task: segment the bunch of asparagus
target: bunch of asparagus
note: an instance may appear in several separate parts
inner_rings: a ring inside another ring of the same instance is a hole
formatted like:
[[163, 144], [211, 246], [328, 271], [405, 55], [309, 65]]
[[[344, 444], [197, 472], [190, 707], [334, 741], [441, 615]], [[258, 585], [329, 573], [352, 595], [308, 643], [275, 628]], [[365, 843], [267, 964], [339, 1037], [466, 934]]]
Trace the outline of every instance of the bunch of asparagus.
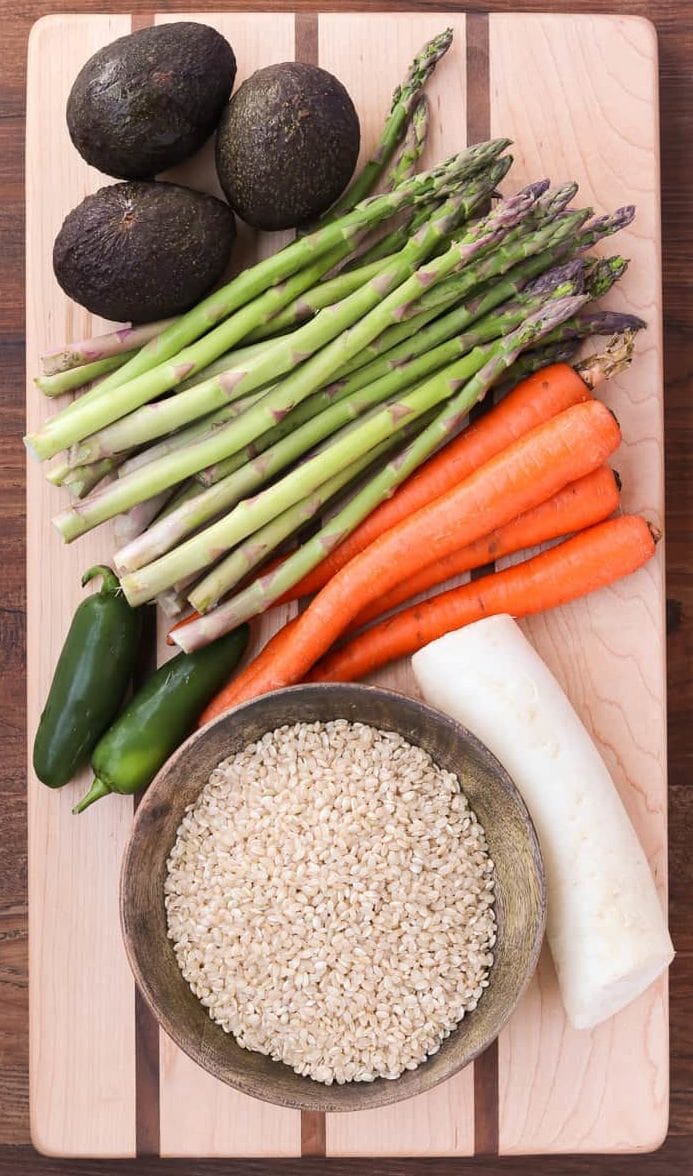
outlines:
[[[449, 30], [424, 46], [395, 95], [378, 149], [333, 211], [314, 229], [244, 272], [176, 320], [120, 330], [49, 354], [37, 383], [49, 397], [89, 386], [25, 442], [41, 461], [64, 454], [47, 476], [72, 490], [74, 501], [54, 522], [67, 542], [114, 517], [121, 548], [114, 557], [124, 591], [133, 605], [158, 600], [173, 616], [191, 603], [201, 614], [194, 640], [201, 645], [268, 607], [317, 563], [462, 425], [470, 409], [499, 383], [573, 353], [585, 336], [637, 330], [643, 323], [631, 316], [595, 311], [587, 303], [605, 294], [628, 266], [624, 258], [590, 259], [588, 249], [632, 220], [631, 206], [595, 220], [590, 209], [570, 209], [577, 185], [551, 188], [545, 179], [490, 205], [512, 162], [504, 138], [475, 145], [428, 171], [415, 172], [427, 139], [428, 109], [422, 87], [452, 39]], [[329, 506], [332, 514], [270, 575], [262, 575], [265, 562]], [[370, 194], [384, 176], [384, 192]]]

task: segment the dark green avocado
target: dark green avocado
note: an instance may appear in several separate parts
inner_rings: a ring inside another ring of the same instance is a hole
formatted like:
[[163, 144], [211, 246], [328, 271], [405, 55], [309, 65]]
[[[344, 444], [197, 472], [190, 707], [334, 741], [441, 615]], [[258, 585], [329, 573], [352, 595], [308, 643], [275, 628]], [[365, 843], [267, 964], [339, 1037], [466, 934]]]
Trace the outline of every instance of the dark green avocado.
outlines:
[[358, 116], [347, 90], [337, 78], [317, 66], [288, 61], [259, 70], [246, 80], [233, 96], [219, 124], [216, 143], [216, 164], [220, 183], [232, 207], [251, 226], [271, 230], [294, 227], [315, 219], [339, 197], [352, 175], [359, 152], [360, 132]]
[[203, 24], [183, 21], [140, 30], [111, 42], [91, 57], [82, 68], [73, 85], [67, 103], [67, 123], [72, 142], [86, 161], [107, 175], [129, 179], [149, 178], [183, 161], [201, 147], [213, 132], [231, 93], [236, 73], [236, 60], [230, 45], [216, 30]]
[[53, 260], [55, 276], [66, 294], [94, 314], [116, 322], [146, 322], [179, 314], [198, 302], [224, 273], [235, 238], [234, 216], [228, 205], [215, 197], [169, 183], [151, 181], [114, 183], [85, 198], [66, 218], [54, 243]]

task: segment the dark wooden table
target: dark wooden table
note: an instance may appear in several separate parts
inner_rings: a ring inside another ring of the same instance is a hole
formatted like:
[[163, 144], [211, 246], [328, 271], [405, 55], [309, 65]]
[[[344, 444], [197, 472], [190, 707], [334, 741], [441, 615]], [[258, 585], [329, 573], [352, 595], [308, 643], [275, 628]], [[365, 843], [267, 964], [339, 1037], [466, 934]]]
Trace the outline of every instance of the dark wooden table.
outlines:
[[[449, 4], [444, 1], [352, 3], [350, 8], [435, 9], [619, 11], [650, 17], [659, 33], [663, 204], [665, 407], [667, 486], [667, 535], [669, 698], [670, 923], [678, 955], [671, 972], [671, 1131], [662, 1149], [648, 1156], [497, 1160], [377, 1161], [169, 1161], [145, 1159], [122, 1163], [61, 1161], [38, 1156], [29, 1143], [27, 1008], [24, 657], [24, 452], [21, 443], [24, 406], [23, 157], [26, 44], [32, 22], [49, 11], [191, 10], [184, 0], [169, 2], [81, 0], [52, 4], [46, 0], [0, 0], [0, 213], [2, 282], [0, 288], [0, 349], [3, 377], [3, 427], [0, 433], [0, 492], [5, 510], [0, 537], [0, 567], [3, 579], [0, 613], [3, 703], [0, 715], [4, 761], [0, 829], [0, 1176], [78, 1173], [100, 1176], [115, 1172], [146, 1174], [178, 1172], [194, 1176], [216, 1173], [329, 1172], [335, 1175], [392, 1176], [403, 1172], [447, 1176], [464, 1171], [533, 1174], [539, 1162], [544, 1176], [576, 1175], [689, 1176], [693, 1171], [693, 848], [693, 640], [693, 244], [690, 161], [693, 154], [693, 7], [690, 0], [639, 0], [592, 3], [581, 0], [498, 0], [483, 4]], [[283, 6], [293, 9], [326, 9], [342, 5], [301, 0]], [[256, 8], [283, 7], [270, 1]], [[254, 7], [240, 0], [237, 7]]]

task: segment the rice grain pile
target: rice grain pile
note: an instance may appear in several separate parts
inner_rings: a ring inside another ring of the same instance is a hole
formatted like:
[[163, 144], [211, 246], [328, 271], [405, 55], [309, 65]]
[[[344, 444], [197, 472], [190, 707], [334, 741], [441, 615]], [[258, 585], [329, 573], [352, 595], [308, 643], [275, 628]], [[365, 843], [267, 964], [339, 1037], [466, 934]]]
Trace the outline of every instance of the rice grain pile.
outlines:
[[182, 822], [169, 860], [165, 894], [169, 933], [183, 975], [211, 1016], [245, 1048], [266, 1054], [325, 1084], [393, 1078], [425, 1061], [478, 1002], [488, 982], [496, 928], [493, 906], [493, 869], [482, 830], [452, 773], [439, 769], [426, 752], [393, 733], [339, 720], [280, 727], [219, 765]]

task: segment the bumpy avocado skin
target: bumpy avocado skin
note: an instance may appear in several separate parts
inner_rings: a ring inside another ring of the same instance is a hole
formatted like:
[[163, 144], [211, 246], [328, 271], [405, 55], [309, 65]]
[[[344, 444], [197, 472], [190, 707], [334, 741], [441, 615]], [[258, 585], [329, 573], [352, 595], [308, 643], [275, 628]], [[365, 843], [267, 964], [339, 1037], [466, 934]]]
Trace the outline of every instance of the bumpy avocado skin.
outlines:
[[347, 90], [332, 74], [318, 67], [293, 61], [260, 69], [244, 82], [233, 96], [219, 124], [216, 143], [216, 164], [220, 183], [232, 207], [249, 225], [268, 230], [294, 227], [316, 218], [339, 197], [352, 175], [359, 152], [360, 132], [358, 116]]
[[217, 31], [208, 26], [192, 22], [179, 22], [143, 29], [115, 40], [90, 57], [74, 81], [67, 103], [67, 123], [72, 142], [86, 161], [107, 175], [129, 179], [149, 178], [191, 156], [211, 136], [227, 103], [236, 76], [236, 60], [230, 45]]
[[65, 293], [92, 313], [116, 322], [146, 322], [182, 313], [201, 299], [224, 273], [235, 238], [235, 219], [229, 206], [214, 197], [169, 183], [140, 181], [119, 183], [103, 188], [89, 196], [68, 214], [54, 243], [53, 260], [55, 276]]

